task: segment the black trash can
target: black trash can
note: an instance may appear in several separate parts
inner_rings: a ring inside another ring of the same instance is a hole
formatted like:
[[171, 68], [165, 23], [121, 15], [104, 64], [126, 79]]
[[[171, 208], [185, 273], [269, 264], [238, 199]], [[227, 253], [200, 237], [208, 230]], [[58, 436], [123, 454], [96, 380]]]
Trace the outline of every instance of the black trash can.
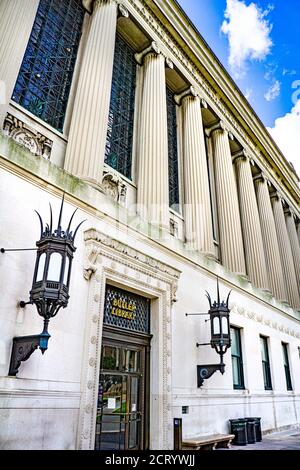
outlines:
[[244, 418], [247, 420], [254, 420], [255, 422], [255, 427], [256, 441], [258, 442], [262, 441], [261, 421], [261, 418], [259, 417], [253, 417], [249, 418]]
[[256, 423], [254, 418], [245, 418], [247, 429], [247, 440], [248, 444], [254, 444], [256, 441]]
[[232, 419], [231, 421], [230, 419], [231, 434], [234, 434], [235, 436], [234, 440], [231, 442], [236, 445], [247, 445], [247, 424], [245, 419]]

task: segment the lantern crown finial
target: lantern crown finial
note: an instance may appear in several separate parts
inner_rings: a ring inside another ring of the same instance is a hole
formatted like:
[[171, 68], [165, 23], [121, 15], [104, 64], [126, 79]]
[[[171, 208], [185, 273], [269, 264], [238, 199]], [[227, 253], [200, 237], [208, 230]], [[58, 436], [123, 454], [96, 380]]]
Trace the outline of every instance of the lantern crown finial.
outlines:
[[74, 232], [71, 229], [71, 224], [74, 216], [78, 208], [76, 208], [71, 217], [68, 225], [66, 231], [62, 230], [62, 219], [64, 204], [64, 198], [65, 194], [64, 192], [62, 199], [59, 215], [57, 227], [53, 232], [53, 216], [52, 207], [49, 202], [50, 212], [50, 224], [46, 223], [44, 227], [42, 218], [40, 214], [35, 210], [39, 218], [41, 231], [40, 239], [44, 239], [46, 238], [53, 237], [57, 239], [59, 238], [70, 241], [69, 242], [73, 243], [79, 228], [85, 220], [78, 224]]
[[226, 300], [227, 301], [223, 300], [221, 302], [220, 297], [219, 280], [217, 276], [217, 301], [212, 302], [212, 300], [210, 295], [206, 290], [206, 296], [209, 302], [210, 308], [214, 308], [215, 309], [220, 307], [228, 309], [229, 307], [229, 298], [232, 291], [231, 289], [229, 292]]

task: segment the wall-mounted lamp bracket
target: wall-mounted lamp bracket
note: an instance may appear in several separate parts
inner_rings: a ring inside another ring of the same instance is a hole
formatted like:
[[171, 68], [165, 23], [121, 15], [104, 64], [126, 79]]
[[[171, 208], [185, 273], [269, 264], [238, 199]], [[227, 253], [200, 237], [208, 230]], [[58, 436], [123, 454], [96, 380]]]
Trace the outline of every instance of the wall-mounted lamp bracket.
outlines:
[[22, 248], [14, 249], [6, 249], [2, 247], [0, 250], [1, 253], [3, 254], [7, 252], [11, 252], [24, 251], [37, 251], [37, 248], [24, 248], [20, 249]]
[[48, 342], [50, 335], [45, 329], [41, 334], [37, 335], [14, 337], [9, 370], [9, 376], [15, 376], [18, 372], [21, 362], [28, 360], [35, 350], [39, 347], [43, 355], [48, 347]]
[[34, 303], [30, 301], [26, 302], [22, 300], [19, 302], [19, 307], [21, 308], [25, 308], [26, 305], [32, 304]]
[[220, 371], [223, 375], [225, 371], [225, 366], [224, 362], [219, 364], [215, 364], [197, 365], [197, 386], [198, 388], [202, 386], [204, 382], [204, 380], [210, 378], [216, 371]]

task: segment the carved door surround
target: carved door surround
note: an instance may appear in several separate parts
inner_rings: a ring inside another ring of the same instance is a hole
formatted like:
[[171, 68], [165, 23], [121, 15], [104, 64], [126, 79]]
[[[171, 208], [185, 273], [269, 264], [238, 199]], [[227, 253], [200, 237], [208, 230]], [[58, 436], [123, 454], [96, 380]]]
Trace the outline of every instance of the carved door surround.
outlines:
[[98, 230], [92, 228], [84, 232], [86, 256], [84, 271], [84, 277], [89, 284], [88, 303], [86, 317], [85, 348], [82, 366], [82, 392], [80, 409], [77, 445], [78, 449], [94, 449], [95, 430], [100, 362], [105, 288], [107, 283], [113, 284], [127, 290], [131, 290], [151, 299], [151, 333], [153, 337], [151, 342], [150, 377], [150, 449], [172, 449], [173, 441], [171, 382], [172, 329], [171, 327], [173, 302], [176, 302], [176, 293], [180, 271], [121, 242], [106, 235]]

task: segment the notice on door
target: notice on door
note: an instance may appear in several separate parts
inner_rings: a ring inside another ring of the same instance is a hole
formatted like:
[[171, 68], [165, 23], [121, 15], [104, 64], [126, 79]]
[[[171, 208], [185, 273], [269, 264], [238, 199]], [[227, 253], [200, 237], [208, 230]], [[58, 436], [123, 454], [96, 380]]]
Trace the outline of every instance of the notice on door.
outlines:
[[112, 409], [115, 410], [116, 408], [116, 398], [108, 398], [108, 402], [107, 407], [108, 409]]

